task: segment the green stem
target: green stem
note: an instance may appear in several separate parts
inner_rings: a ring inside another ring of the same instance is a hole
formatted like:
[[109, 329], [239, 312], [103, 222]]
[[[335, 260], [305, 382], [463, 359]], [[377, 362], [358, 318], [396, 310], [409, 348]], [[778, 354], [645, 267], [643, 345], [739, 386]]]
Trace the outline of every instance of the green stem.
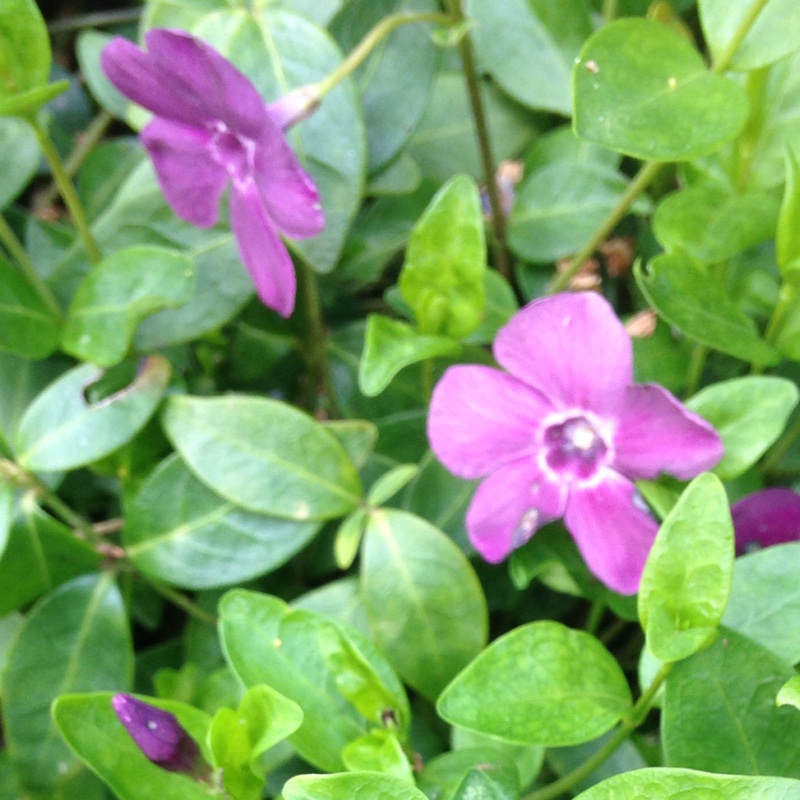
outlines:
[[87, 13], [49, 22], [47, 27], [49, 32], [53, 33], [76, 30], [87, 27], [98, 27], [106, 25], [137, 21], [141, 15], [141, 9], [125, 9], [123, 10]]
[[380, 42], [397, 28], [408, 24], [429, 22], [445, 25], [451, 25], [454, 21], [452, 17], [446, 14], [435, 12], [423, 12], [417, 13], [405, 12], [387, 16], [369, 31], [357, 46], [352, 50], [335, 71], [315, 86], [320, 98], [324, 96], [340, 82], [355, 71], [366, 59]]
[[719, 74], [727, 70], [727, 68], [761, 12], [770, 0], [754, 0], [738, 27], [731, 38], [726, 48], [714, 62], [712, 66], [712, 72]]
[[55, 297], [49, 287], [36, 270], [27, 252], [2, 214], [0, 214], [0, 240], [8, 251], [40, 298], [53, 314], [56, 320], [62, 320], [62, 311]]
[[687, 382], [685, 396], [690, 397], [696, 393], [699, 387], [705, 363], [709, 350], [705, 345], [697, 344], [693, 348], [687, 376]]
[[617, 13], [618, 0], [603, 0], [602, 11], [602, 17], [605, 24], [612, 22], [615, 18]]
[[[480, 155], [484, 182], [489, 199], [491, 223], [494, 232], [496, 269], [504, 278], [513, 283], [511, 264], [506, 243], [506, 221], [496, 177], [496, 165], [493, 157], [486, 113], [480, 87], [474, 51], [469, 31], [465, 31], [459, 41], [458, 46], [472, 114]], [[461, 0], [447, 0], [456, 24], [465, 25], [467, 21], [463, 9]]]
[[606, 609], [606, 603], [602, 600], [594, 600], [589, 609], [586, 623], [584, 627], [587, 632], [595, 636], [601, 621]]
[[790, 427], [784, 432], [780, 438], [767, 453], [761, 463], [762, 473], [768, 473], [772, 471], [800, 436], [800, 417], [798, 417]]
[[218, 621], [216, 616], [208, 612], [197, 604], [184, 595], [165, 584], [155, 580], [144, 577], [145, 581], [158, 593], [174, 605], [180, 608], [193, 617], [205, 623], [216, 626]]
[[660, 162], [645, 162], [631, 182], [623, 195], [604, 221], [584, 247], [570, 262], [565, 270], [554, 277], [546, 293], [553, 294], [564, 290], [568, 287], [571, 280], [602, 243], [611, 233], [643, 191], [650, 185], [664, 165]]
[[658, 692], [672, 668], [672, 664], [664, 664], [656, 675], [648, 689], [643, 693], [627, 717], [609, 740], [582, 764], [574, 770], [553, 783], [523, 797], [522, 800], [552, 800], [573, 787], [587, 777], [606, 761], [628, 738], [633, 731], [643, 722], [653, 703]]
[[53, 177], [80, 237], [84, 244], [89, 260], [94, 264], [98, 263], [102, 257], [98, 247], [91, 232], [85, 211], [59, 154], [48, 134], [38, 119], [32, 117], [29, 121], [33, 127], [44, 156], [50, 167]]

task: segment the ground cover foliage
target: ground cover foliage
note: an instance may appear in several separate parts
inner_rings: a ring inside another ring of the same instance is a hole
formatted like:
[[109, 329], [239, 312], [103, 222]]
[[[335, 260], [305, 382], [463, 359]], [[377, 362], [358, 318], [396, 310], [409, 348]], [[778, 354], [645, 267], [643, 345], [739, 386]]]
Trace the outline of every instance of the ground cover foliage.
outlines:
[[800, 534], [798, 378], [800, 334], [800, 8], [795, 0], [150, 0], [120, 13], [58, 14], [29, 0], [2, 0], [0, 21], [0, 799], [329, 800], [800, 799]]

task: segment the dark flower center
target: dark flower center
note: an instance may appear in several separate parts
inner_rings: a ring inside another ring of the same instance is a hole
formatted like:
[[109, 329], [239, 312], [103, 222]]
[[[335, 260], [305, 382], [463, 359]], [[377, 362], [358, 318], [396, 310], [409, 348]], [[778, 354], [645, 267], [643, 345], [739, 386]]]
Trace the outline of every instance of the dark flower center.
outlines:
[[543, 438], [545, 450], [545, 461], [552, 470], [568, 478], [588, 479], [592, 477], [605, 462], [608, 451], [608, 447], [602, 436], [588, 419], [582, 416], [575, 416], [551, 425], [545, 428]]
[[212, 155], [217, 162], [225, 168], [234, 181], [244, 181], [252, 174], [252, 153], [254, 148], [253, 143], [250, 139], [234, 134], [223, 122], [217, 122], [214, 128], [211, 149]]

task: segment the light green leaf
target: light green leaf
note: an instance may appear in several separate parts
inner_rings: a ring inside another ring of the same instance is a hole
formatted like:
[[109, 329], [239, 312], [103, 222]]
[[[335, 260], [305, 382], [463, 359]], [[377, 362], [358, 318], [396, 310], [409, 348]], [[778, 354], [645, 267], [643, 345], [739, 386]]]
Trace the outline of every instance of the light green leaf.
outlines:
[[702, 390], [687, 401], [687, 407], [707, 420], [715, 427], [723, 440], [724, 452], [722, 460], [713, 468], [713, 472], [725, 481], [739, 476], [752, 466], [777, 439], [783, 431], [791, 413], [796, 406], [800, 395], [794, 382], [784, 378], [769, 376], [748, 376], [718, 382]]
[[103, 108], [112, 114], [125, 120], [131, 108], [131, 101], [120, 92], [110, 81], [106, 76], [100, 64], [100, 55], [105, 46], [112, 40], [113, 36], [93, 29], [82, 29], [78, 35], [76, 43], [76, 54], [82, 76], [86, 81], [94, 97]]
[[19, 195], [34, 175], [41, 157], [39, 147], [34, 133], [29, 123], [22, 119], [0, 118], [0, 173], [4, 177], [0, 189], [0, 209], [4, 208]]
[[393, 509], [383, 509], [370, 512], [362, 551], [361, 570], [362, 591], [374, 637], [402, 678], [428, 698], [434, 699], [444, 687], [485, 645], [487, 638], [487, 609], [480, 583], [466, 558], [453, 542], [426, 521], [406, 512]]
[[342, 757], [345, 765], [349, 771], [372, 771], [395, 776], [404, 780], [411, 785], [415, 785], [411, 766], [405, 753], [397, 737], [393, 731], [384, 729], [374, 729], [366, 735], [349, 743], [343, 750]]
[[211, 398], [173, 397], [168, 401], [162, 419], [166, 432], [184, 460], [201, 481], [223, 497], [249, 511], [302, 521], [342, 516], [353, 510], [361, 500], [362, 488], [356, 471], [341, 445], [325, 427], [294, 407], [275, 400], [239, 395]]
[[24, 94], [28, 90], [41, 88], [47, 83], [51, 65], [51, 53], [49, 36], [42, 14], [34, 0], [4, 0], [0, 7], [0, 101], [5, 101]]
[[543, 621], [524, 625], [497, 639], [458, 675], [442, 694], [437, 703], [439, 714], [452, 724], [520, 744], [552, 746], [566, 746], [591, 740], [612, 728], [631, 707], [631, 695], [627, 680], [616, 661], [597, 639], [585, 632], [570, 629], [557, 622]]
[[403, 464], [392, 469], [380, 477], [373, 485], [369, 491], [367, 500], [370, 505], [377, 506], [384, 504], [417, 475], [419, 468], [417, 464]]
[[786, 682], [780, 689], [776, 698], [776, 704], [780, 706], [786, 705], [790, 705], [796, 708], [800, 709], [800, 675], [795, 675]]
[[284, 800], [353, 800], [353, 798], [369, 798], [369, 800], [427, 800], [425, 795], [405, 780], [392, 775], [386, 775], [375, 772], [353, 772], [349, 773], [323, 776], [313, 775], [303, 775], [292, 778], [284, 785], [283, 794]]
[[132, 679], [133, 665], [132, 645], [123, 603], [112, 576], [95, 574], [78, 578], [62, 586], [43, 599], [29, 614], [10, 651], [3, 678], [4, 724], [9, 752], [21, 783], [31, 791], [50, 792], [76, 772], [78, 763], [61, 740], [50, 719], [49, 704], [58, 696], [68, 692], [126, 688]]
[[103, 371], [87, 363], [71, 369], [41, 392], [28, 408], [19, 424], [15, 444], [19, 462], [27, 469], [37, 471], [70, 469], [88, 464], [109, 454], [130, 440], [144, 425], [154, 412], [168, 384], [171, 373], [170, 363], [163, 356], [151, 356], [145, 361], [132, 384], [95, 403], [88, 403], [83, 392], [101, 377]]
[[17, 116], [25, 118], [35, 114], [49, 102], [69, 89], [70, 85], [68, 80], [64, 80], [18, 93], [0, 100], [0, 116]]
[[65, 351], [82, 360], [106, 367], [116, 364], [125, 357], [138, 325], [145, 317], [161, 309], [181, 305], [189, 300], [194, 290], [194, 263], [190, 258], [178, 252], [151, 246], [138, 246], [117, 251], [96, 265], [79, 287], [73, 299], [62, 336], [62, 345]]
[[734, 535], [726, 492], [720, 480], [709, 472], [694, 479], [683, 492], [678, 502], [663, 522], [651, 550], [642, 576], [638, 597], [639, 615], [649, 649], [662, 663], [685, 659], [709, 643], [716, 633], [730, 595], [734, 560]]
[[5, 550], [9, 536], [13, 518], [13, 513], [15, 497], [14, 489], [0, 476], [0, 560]]
[[367, 327], [364, 353], [359, 366], [359, 385], [363, 393], [370, 397], [376, 396], [388, 387], [394, 377], [406, 366], [439, 356], [456, 355], [461, 351], [460, 343], [450, 338], [417, 333], [413, 327], [405, 323], [377, 314], [370, 314], [367, 319]]
[[573, 81], [575, 104], [574, 126], [577, 134], [585, 139], [637, 158], [658, 161], [688, 160], [713, 152], [735, 137], [744, 125], [749, 109], [744, 87], [708, 70], [701, 55], [678, 32], [655, 20], [629, 18], [618, 20], [601, 28], [586, 43], [575, 66]]
[[198, 589], [232, 585], [271, 571], [281, 565], [308, 543], [320, 528], [320, 523], [311, 521], [302, 522], [255, 514], [245, 511], [211, 491], [193, 475], [177, 454], [172, 454], [153, 471], [126, 507], [123, 541], [128, 556], [145, 575], [186, 589]]
[[786, 182], [779, 216], [776, 240], [776, 254], [778, 265], [785, 276], [787, 266], [800, 259], [800, 165], [796, 152], [790, 148], [786, 152]]

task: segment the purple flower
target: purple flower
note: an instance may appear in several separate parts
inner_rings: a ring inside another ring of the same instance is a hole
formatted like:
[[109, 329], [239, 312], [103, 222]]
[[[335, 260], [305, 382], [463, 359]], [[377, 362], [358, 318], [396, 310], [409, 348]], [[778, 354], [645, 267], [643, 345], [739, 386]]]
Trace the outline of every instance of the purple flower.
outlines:
[[759, 491], [732, 504], [731, 511], [735, 532], [737, 554], [745, 553], [755, 549], [800, 540], [800, 495], [788, 488], [770, 488]]
[[685, 480], [714, 465], [723, 454], [722, 442], [712, 427], [658, 385], [633, 385], [631, 341], [609, 304], [596, 293], [558, 295], [535, 301], [521, 310], [499, 333], [494, 344], [494, 357], [506, 371], [475, 365], [450, 367], [434, 390], [428, 423], [428, 435], [435, 454], [448, 469], [465, 479], [486, 476], [475, 493], [465, 521], [472, 542], [486, 561], [499, 562], [528, 540], [539, 527], [562, 516], [591, 571], [611, 589], [626, 594], [635, 593], [658, 526], [637, 493], [633, 479], [654, 479], [663, 471]]
[[289, 108], [286, 101], [267, 106], [251, 81], [206, 43], [178, 30], [152, 29], [146, 35], [146, 52], [124, 38], [116, 38], [105, 47], [100, 61], [108, 78], [122, 93], [157, 116], [141, 132], [141, 138], [152, 159], [165, 198], [178, 216], [202, 229], [214, 225], [218, 219], [219, 201], [228, 183], [232, 183], [230, 218], [243, 262], [251, 274], [262, 302], [286, 318], [293, 312], [296, 282], [292, 260], [277, 232], [299, 239], [316, 235], [325, 227], [318, 191], [283, 137], [283, 127], [300, 119], [303, 110]]
[[152, 762], [168, 771], [193, 774], [201, 763], [199, 748], [195, 742], [181, 726], [173, 714], [150, 705], [128, 694], [116, 694], [112, 699], [112, 706], [117, 716], [144, 755]]

